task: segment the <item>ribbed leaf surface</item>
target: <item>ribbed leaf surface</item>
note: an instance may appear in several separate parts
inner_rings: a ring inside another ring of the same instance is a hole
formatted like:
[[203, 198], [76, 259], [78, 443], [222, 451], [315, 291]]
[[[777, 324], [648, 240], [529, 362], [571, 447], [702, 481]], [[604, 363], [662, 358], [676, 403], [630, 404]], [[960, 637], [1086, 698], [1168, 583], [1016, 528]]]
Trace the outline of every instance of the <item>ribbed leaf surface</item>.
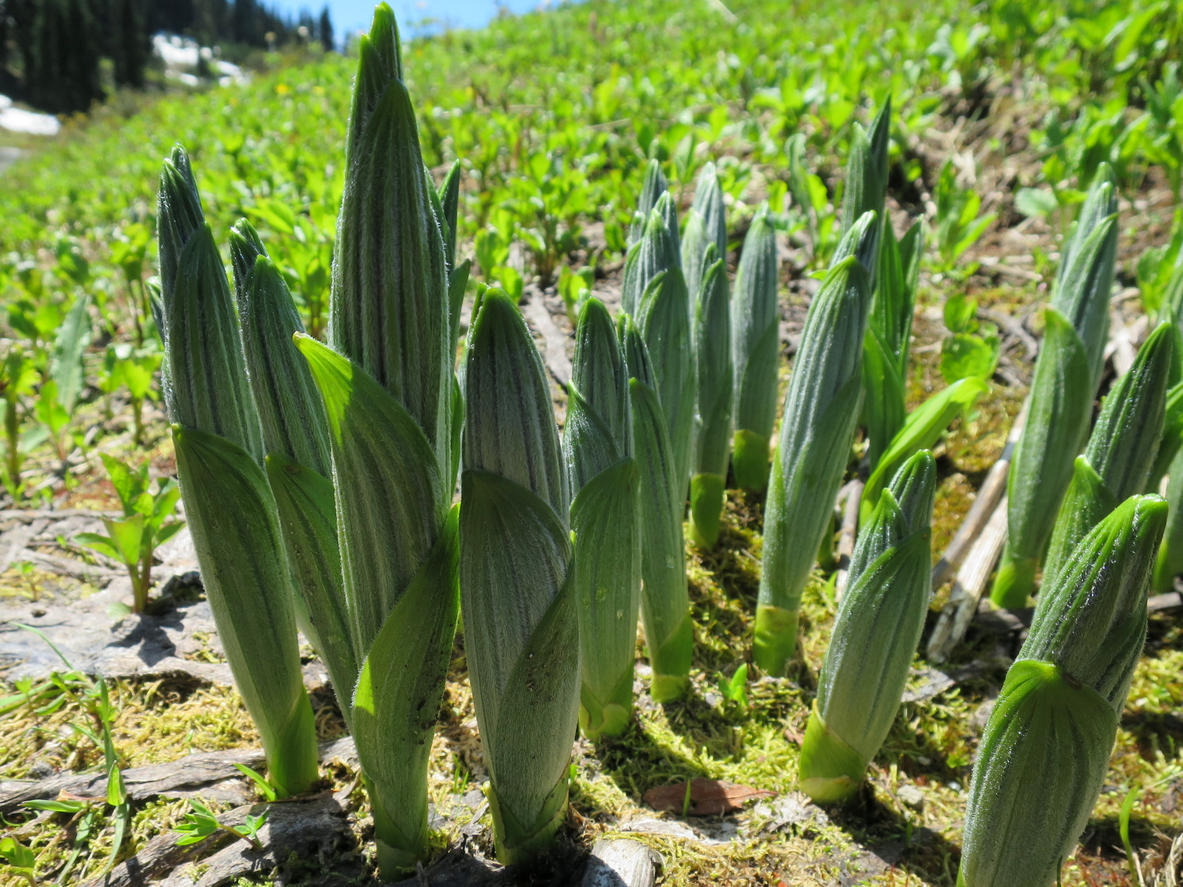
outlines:
[[174, 288], [164, 292], [164, 313], [167, 329], [165, 360], [169, 366], [165, 396], [170, 418], [181, 426], [219, 435], [246, 450], [257, 461], [261, 461], [262, 449], [259, 422], [245, 375], [241, 344], [225, 270], [208, 227], [204, 225], [193, 234], [180, 253]]
[[371, 790], [376, 816], [383, 826], [376, 830], [380, 863], [383, 870], [412, 869], [427, 851], [427, 772], [432, 735], [442, 695], [459, 609], [458, 567], [459, 563], [458, 506], [451, 511], [434, 549], [392, 608], [361, 668], [352, 706], [352, 730]]
[[[867, 275], [852, 257], [831, 270], [809, 310], [789, 384], [777, 454], [773, 464], [765, 524], [763, 562], [756, 630], [756, 659], [765, 671], [780, 675], [795, 646], [795, 613], [834, 503], [847, 461], [862, 392], [861, 366], [862, 344], [870, 298]], [[766, 617], [760, 617], [760, 608], [772, 610]]]
[[[850, 586], [842, 598], [818, 683], [817, 710], [828, 728], [862, 757], [864, 765], [877, 753], [894, 719], [923, 626], [931, 589], [931, 513], [937, 478], [935, 463], [929, 452], [921, 450], [900, 469], [889, 488], [883, 491], [869, 523], [860, 531], [850, 563]], [[861, 772], [848, 774], [857, 785]]]
[[[420, 425], [443, 465], [449, 462], [452, 350], [445, 248], [440, 222], [432, 208], [433, 188], [424, 171], [413, 108], [403, 82], [391, 78], [373, 105], [359, 131], [351, 121], [351, 146], [333, 264], [329, 341], [335, 350], [353, 360], [397, 398]], [[365, 52], [359, 65], [358, 95], [374, 87]]]
[[492, 291], [485, 296], [475, 321], [467, 353], [465, 382], [466, 424], [463, 442], [463, 470], [480, 469], [515, 482], [547, 501], [556, 512], [566, 516], [569, 500], [563, 463], [553, 415], [553, 407], [543, 365], [525, 324], [513, 302], [506, 295]]
[[358, 662], [366, 656], [382, 624], [436, 544], [451, 499], [432, 450], [414, 418], [363, 369], [313, 339], [297, 335], [297, 346], [306, 359], [324, 400], [330, 430], [345, 593], [351, 619], [353, 641]]
[[313, 635], [310, 639], [327, 667], [342, 713], [350, 721], [350, 706], [360, 664], [350, 638], [350, 622], [343, 586], [333, 485], [328, 478], [277, 453], [268, 455], [265, 462], [267, 476], [276, 501], [278, 517], [291, 574], [307, 609]]
[[630, 382], [636, 459], [641, 473], [642, 577], [642, 619], [654, 674], [652, 694], [655, 700], [664, 701], [681, 695], [685, 688], [691, 660], [692, 640], [682, 527], [683, 485], [676, 480], [676, 468], [658, 396], [648, 385], [634, 377]]
[[304, 330], [290, 293], [277, 267], [266, 256], [258, 256], [239, 290], [239, 319], [248, 376], [261, 422], [264, 448], [269, 454], [278, 453], [325, 476], [331, 472], [329, 436], [323, 404], [306, 362], [295, 347], [291, 336]]
[[1109, 702], [1115, 713], [1120, 713], [1145, 636], [1147, 621], [1146, 598], [1151, 573], [1167, 517], [1167, 503], [1158, 496], [1131, 496], [1096, 525], [1074, 549], [1062, 568], [1041, 590], [1029, 634], [1018, 658], [1054, 663], [1070, 679], [1093, 689]]
[[735, 384], [734, 403], [735, 428], [756, 432], [766, 438], [771, 438], [776, 413], [778, 334], [777, 302], [778, 276], [775, 230], [767, 215], [767, 205], [762, 205], [753, 219], [744, 241], [737, 272], [731, 314], [732, 354]]
[[577, 598], [582, 669], [580, 722], [585, 734], [593, 739], [604, 734], [615, 735], [624, 729], [631, 714], [636, 633], [642, 576], [641, 567], [640, 474], [635, 460], [628, 458], [601, 472], [583, 486], [571, 505], [571, 521], [575, 550], [573, 581]]
[[1171, 365], [1176, 360], [1175, 347], [1176, 333], [1168, 324], [1161, 324], [1144, 343], [1133, 366], [1115, 385], [1106, 398], [1083, 455], [1077, 459], [1074, 474], [1057, 515], [1044, 572], [1044, 581], [1048, 582], [1061, 568], [1075, 546], [1093, 526], [1119, 502], [1145, 489], [1162, 433], [1166, 395]]
[[1057, 881], [1063, 861], [1083, 831], [1102, 784], [1116, 733], [1117, 719], [1105, 700], [1089, 687], [1078, 687], [1050, 663], [1023, 659], [1011, 667], [985, 729], [971, 781], [958, 878], [958, 887], [1012, 887], [1017, 884], [1048, 887]]
[[174, 425], [173, 433], [180, 483], [204, 584], [226, 656], [238, 688], [259, 730], [273, 780], [283, 794], [302, 792], [317, 778], [317, 752], [311, 707], [303, 687], [294, 616], [291, 581], [282, 553], [282, 542], [271, 491], [261, 468], [244, 449], [218, 436]]
[[1001, 606], [1022, 606], [1033, 587], [1034, 569], [1045, 550], [1062, 497], [1071, 479], [1072, 459], [1082, 448], [1090, 419], [1092, 395], [1087, 354], [1081, 339], [1069, 322], [1053, 308], [1046, 311], [1044, 340], [1037, 358], [1029, 401], [1028, 420], [1018, 440], [1008, 476], [1008, 536], [1002, 564], [991, 598]]

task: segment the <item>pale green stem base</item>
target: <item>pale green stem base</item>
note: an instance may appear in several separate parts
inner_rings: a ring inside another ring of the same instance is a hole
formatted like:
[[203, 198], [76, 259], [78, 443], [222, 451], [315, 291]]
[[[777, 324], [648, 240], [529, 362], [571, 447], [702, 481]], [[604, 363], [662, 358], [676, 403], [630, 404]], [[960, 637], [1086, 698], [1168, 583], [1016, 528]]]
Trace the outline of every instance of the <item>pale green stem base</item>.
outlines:
[[490, 788], [488, 795], [494, 826], [494, 841], [498, 860], [507, 866], [527, 862], [551, 847], [556, 832], [565, 819], [568, 800], [568, 778], [565, 773], [548, 795], [533, 822], [526, 824], [516, 817], [498, 798], [495, 786]]
[[783, 676], [795, 652], [798, 623], [798, 612], [771, 605], [758, 604], [756, 614], [753, 647], [753, 657], [756, 664], [764, 673], [774, 676]]
[[1005, 550], [991, 592], [991, 601], [998, 607], [1009, 609], [1017, 609], [1026, 606], [1029, 597], [1035, 593], [1035, 575], [1038, 563], [1035, 558], [1024, 557], [1016, 558]]
[[725, 477], [719, 474], [703, 473], [692, 476], [690, 486], [690, 511], [689, 536], [692, 543], [701, 550], [710, 550], [717, 544], [720, 528], [720, 517], [724, 504]]
[[768, 437], [749, 430], [739, 429], [734, 433], [733, 442], [732, 464], [736, 485], [740, 488], [755, 492], [763, 492], [767, 486], [770, 468], [770, 441]]
[[631, 718], [633, 697], [633, 669], [630, 661], [630, 666], [609, 694], [598, 694], [586, 681], [582, 684], [579, 714], [579, 724], [581, 732], [589, 739], [594, 740], [604, 737], [617, 736], [625, 731]]
[[680, 698], [684, 695], [689, 685], [689, 673], [693, 650], [693, 627], [688, 613], [677, 629], [660, 647], [655, 649], [650, 643], [650, 661], [653, 671], [651, 682], [650, 693], [653, 700], [659, 703], [670, 702]]
[[845, 800], [856, 791], [863, 779], [867, 761], [828, 727], [819, 714], [815, 703], [809, 719], [799, 758], [799, 787], [817, 803], [827, 803]]
[[288, 797], [308, 791], [319, 779], [318, 761], [319, 751], [316, 739], [315, 720], [311, 705], [306, 695], [300, 695], [296, 710], [272, 743], [264, 742], [264, 750], [271, 781], [280, 797]]
[[424, 798], [423, 815], [417, 834], [408, 836], [403, 833], [387, 813], [380, 799], [376, 797], [369, 779], [363, 782], [371, 799], [374, 822], [378, 866], [383, 881], [393, 881], [403, 879], [416, 871], [418, 861], [426, 859], [428, 853], [426, 803]]

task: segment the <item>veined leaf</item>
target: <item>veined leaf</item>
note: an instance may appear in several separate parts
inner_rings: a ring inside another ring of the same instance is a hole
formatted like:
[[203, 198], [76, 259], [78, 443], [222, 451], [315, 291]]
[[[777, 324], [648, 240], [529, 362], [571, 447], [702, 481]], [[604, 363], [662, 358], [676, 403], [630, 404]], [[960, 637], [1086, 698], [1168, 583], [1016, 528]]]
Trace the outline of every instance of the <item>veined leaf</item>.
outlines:
[[387, 616], [361, 669], [352, 703], [352, 730], [371, 790], [376, 819], [383, 824], [376, 830], [380, 865], [383, 871], [410, 871], [427, 852], [427, 771], [432, 735], [442, 695], [459, 609], [458, 567], [459, 563], [458, 506], [452, 509], [434, 549]]
[[770, 481], [754, 651], [759, 665], [768, 673], [781, 674], [795, 646], [796, 616], [800, 598], [833, 506], [849, 453], [862, 392], [861, 355], [870, 295], [866, 273], [854, 258], [848, 258], [831, 271], [809, 310], [789, 384], [780, 439]]
[[1072, 475], [1072, 454], [1080, 452], [1088, 426], [1092, 403], [1091, 374], [1084, 344], [1069, 322], [1054, 309], [1046, 310], [1045, 336], [1036, 365], [1030, 396], [1028, 420], [1018, 440], [1008, 476], [1008, 539], [991, 597], [998, 606], [1021, 607], [1034, 588], [1034, 571], [1047, 546], [1055, 516]]
[[218, 632], [238, 688], [260, 733], [273, 781], [283, 795], [304, 791], [317, 777], [317, 749], [312, 710], [304, 690], [297, 644], [291, 580], [281, 554], [282, 542], [270, 486], [253, 456], [232, 442], [215, 435], [173, 425], [173, 438], [188, 521]]
[[1054, 665], [1043, 661], [1019, 660], [1011, 667], [986, 727], [971, 780], [958, 882], [959, 887], [1017, 884], [1052, 885], [1057, 878], [1064, 859], [1078, 840], [1101, 787], [1117, 728], [1117, 719], [1104, 699], [1090, 687], [1077, 686]]
[[[778, 266], [774, 228], [768, 218], [766, 205], [762, 205], [753, 219], [742, 247], [731, 310], [731, 348], [734, 378], [733, 413], [736, 441], [734, 463], [737, 485], [753, 489], [763, 489], [768, 477], [768, 442], [771, 438], [776, 411], [779, 335], [777, 310]], [[764, 442], [763, 451], [757, 446], [752, 450], [739, 444], [744, 433]]]
[[860, 506], [860, 523], [868, 519], [886, 480], [915, 452], [933, 446], [955, 418], [965, 413], [979, 397], [988, 391], [989, 385], [980, 378], [972, 377], [959, 380], [931, 397], [910, 414], [881, 457], [865, 485]]
[[381, 625], [437, 543], [451, 497], [434, 453], [418, 424], [399, 402], [358, 366], [310, 337], [297, 334], [296, 345], [306, 359], [323, 398], [329, 425], [337, 500], [338, 528], [345, 594], [351, 621], [355, 658], [360, 662], [367, 655]]

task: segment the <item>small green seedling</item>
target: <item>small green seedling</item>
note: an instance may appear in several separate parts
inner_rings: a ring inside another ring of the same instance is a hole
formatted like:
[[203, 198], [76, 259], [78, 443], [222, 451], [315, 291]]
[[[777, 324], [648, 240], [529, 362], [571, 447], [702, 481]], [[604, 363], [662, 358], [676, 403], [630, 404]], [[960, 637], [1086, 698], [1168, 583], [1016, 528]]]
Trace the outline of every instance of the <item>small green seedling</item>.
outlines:
[[190, 811], [178, 825], [177, 830], [180, 834], [176, 841], [177, 846], [183, 846], [198, 843], [221, 831], [240, 839], [247, 841], [255, 852], [263, 852], [263, 847], [258, 838], [258, 833], [268, 818], [269, 808], [265, 807], [260, 813], [247, 814], [242, 825], [231, 825], [220, 822], [215, 814], [199, 799], [190, 798]]
[[33, 851], [21, 844], [15, 837], [6, 836], [0, 839], [0, 857], [9, 868], [12, 874], [25, 879], [28, 884], [33, 885], [37, 883], [34, 872], [35, 866], [35, 855]]
[[235, 762], [234, 767], [237, 769], [253, 783], [267, 802], [275, 802], [278, 798], [278, 793], [276, 787], [270, 783], [264, 775], [244, 764]]
[[721, 673], [717, 674], [717, 684], [719, 691], [726, 703], [733, 703], [739, 707], [741, 711], [748, 711], [748, 700], [746, 691], [748, 676], [748, 663], [741, 663], [736, 669], [730, 678]]
[[149, 490], [148, 466], [146, 462], [137, 469], [103, 453], [102, 458], [110, 479], [120, 499], [123, 511], [122, 519], [103, 518], [108, 534], [82, 533], [75, 536], [75, 541], [120, 562], [127, 568], [133, 587], [133, 613], [144, 612], [151, 583], [151, 570], [156, 549], [182, 528], [183, 522], [171, 520], [181, 493], [172, 479], [158, 480], [155, 493]]

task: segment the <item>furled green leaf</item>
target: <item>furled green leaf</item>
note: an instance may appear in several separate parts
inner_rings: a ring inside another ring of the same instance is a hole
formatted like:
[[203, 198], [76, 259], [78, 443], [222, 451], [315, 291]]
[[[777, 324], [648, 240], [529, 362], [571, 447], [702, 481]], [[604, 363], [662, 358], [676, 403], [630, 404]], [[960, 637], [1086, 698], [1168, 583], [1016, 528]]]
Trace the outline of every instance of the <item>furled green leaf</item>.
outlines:
[[1145, 636], [1147, 621], [1147, 588], [1168, 512], [1165, 500], [1155, 495], [1132, 496], [1110, 512], [1074, 547], [1059, 571], [1050, 578], [1040, 593], [1031, 629], [1018, 658], [1055, 663], [1069, 679], [1092, 688], [1110, 703], [1115, 715], [1120, 713]]
[[328, 418], [337, 497], [338, 530], [345, 591], [356, 660], [363, 661], [387, 616], [436, 545], [450, 502], [450, 493], [428, 441], [414, 418], [383, 388], [360, 367], [311, 338], [298, 334], [295, 342], [308, 363], [323, 398]]
[[1166, 392], [1172, 363], [1176, 360], [1176, 331], [1164, 322], [1152, 333], [1140, 350], [1133, 366], [1115, 385], [1105, 400], [1083, 455], [1077, 459], [1073, 476], [1058, 513], [1044, 570], [1044, 582], [1049, 581], [1061, 568], [1079, 540], [1120, 501], [1145, 489], [1163, 427]]
[[870, 300], [868, 275], [852, 256], [831, 270], [809, 309], [789, 384], [777, 454], [773, 464], [765, 522], [763, 565], [757, 611], [754, 652], [758, 664], [768, 673], [781, 675], [796, 645], [796, 614], [800, 599], [833, 506], [849, 456], [862, 390], [861, 368], [862, 346]]
[[640, 474], [635, 460], [628, 458], [601, 472], [582, 487], [572, 503], [571, 520], [575, 552], [573, 583], [577, 600], [582, 667], [580, 721], [583, 732], [591, 739], [621, 733], [629, 722], [632, 706], [634, 661], [641, 578]]
[[382, 871], [411, 871], [427, 851], [427, 773], [432, 735], [442, 695], [458, 615], [459, 601], [458, 570], [459, 566], [458, 506], [452, 509], [435, 547], [388, 614], [361, 668], [352, 702], [352, 730], [370, 787], [375, 817], [383, 823], [376, 831], [379, 861]]
[[413, 106], [401, 77], [397, 33], [390, 9], [379, 7], [369, 38], [363, 38], [347, 149], [348, 163], [333, 264], [329, 335], [331, 347], [354, 361], [397, 399], [425, 433], [441, 465], [450, 465], [452, 344], [446, 250], [440, 221], [433, 208], [434, 189], [424, 170]]
[[489, 292], [482, 301], [468, 342], [464, 393], [468, 408], [461, 487], [461, 591], [464, 609], [465, 645], [478, 720], [491, 780], [490, 798], [499, 857], [508, 863], [522, 860], [547, 847], [564, 814], [567, 794], [567, 769], [578, 712], [579, 666], [578, 611], [570, 574], [571, 556], [566, 479], [545, 376], [531, 336], [515, 306], [504, 294]]
[[[931, 514], [937, 479], [935, 462], [927, 450], [915, 453], [897, 472], [890, 486], [882, 492], [872, 516], [860, 530], [850, 564], [850, 584], [840, 603], [829, 647], [820, 673], [814, 713], [824, 729], [813, 729], [819, 736], [804, 741], [799, 769], [802, 787], [817, 800], [833, 800], [850, 792], [861, 782], [863, 769], [880, 748], [896, 715], [923, 626], [931, 590]], [[825, 748], [836, 740], [837, 751]]]
[[359, 661], [350, 636], [350, 619], [344, 593], [333, 485], [325, 476], [278, 453], [271, 453], [265, 460], [266, 473], [276, 501], [277, 513], [292, 576], [307, 609], [313, 645], [325, 663], [347, 725], [351, 717], [350, 707], [359, 667]]
[[1071, 479], [1073, 455], [1081, 451], [1092, 409], [1091, 373], [1084, 344], [1069, 322], [1055, 309], [1047, 309], [1044, 340], [1036, 365], [1029, 402], [1029, 416], [1017, 443], [1008, 476], [1008, 538], [991, 596], [996, 605], [1011, 607], [1022, 606], [1034, 588], [1035, 569], [1044, 554], [1062, 497]]
[[735, 436], [733, 463], [737, 486], [762, 491], [768, 480], [768, 445], [772, 435], [776, 411], [779, 348], [779, 329], [777, 305], [778, 275], [775, 230], [768, 216], [767, 205], [762, 205], [753, 219], [742, 247], [731, 310], [731, 330], [734, 383], [733, 401]]
[[962, 887], [1000, 887], [1019, 884], [1048, 887], [1056, 882], [1063, 861], [1081, 835], [1101, 786], [1116, 733], [1117, 719], [1104, 699], [1091, 687], [1079, 686], [1052, 663], [1022, 659], [1011, 667], [985, 729], [971, 781], [957, 884]]
[[325, 476], [330, 474], [329, 438], [324, 408], [307, 363], [301, 356], [292, 340], [293, 334], [305, 332], [293, 300], [280, 272], [261, 249], [257, 235], [247, 222], [241, 221], [232, 232], [231, 241], [242, 343], [248, 376], [261, 423], [264, 448], [269, 454], [278, 453]]
[[303, 686], [296, 635], [291, 579], [281, 554], [282, 542], [270, 486], [253, 456], [232, 442], [207, 432], [173, 425], [173, 438], [188, 521], [200, 565], [205, 589], [235, 682], [258, 728], [274, 784], [284, 796], [306, 790], [317, 778], [317, 749], [312, 710]]

